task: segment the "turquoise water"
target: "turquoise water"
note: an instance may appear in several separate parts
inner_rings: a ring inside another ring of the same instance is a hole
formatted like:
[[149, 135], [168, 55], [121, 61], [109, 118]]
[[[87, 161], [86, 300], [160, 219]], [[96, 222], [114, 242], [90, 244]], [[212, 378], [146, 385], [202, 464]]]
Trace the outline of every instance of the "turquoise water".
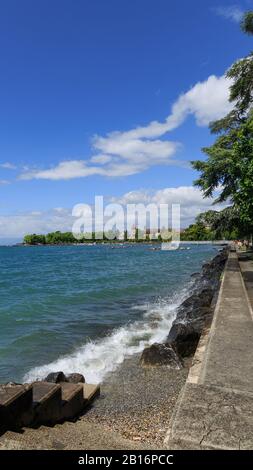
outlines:
[[153, 251], [146, 245], [119, 246], [115, 248], [109, 245], [96, 246], [34, 247], [0, 247], [1, 278], [0, 283], [0, 382], [11, 380], [17, 381], [39, 379], [52, 370], [81, 371], [88, 381], [100, 382], [110, 370], [114, 370], [123, 360], [125, 356], [141, 351], [146, 344], [164, 340], [167, 335], [175, 315], [175, 309], [188, 293], [191, 273], [198, 271], [204, 261], [214, 256], [217, 249], [211, 246], [191, 246], [190, 250], [164, 251]]

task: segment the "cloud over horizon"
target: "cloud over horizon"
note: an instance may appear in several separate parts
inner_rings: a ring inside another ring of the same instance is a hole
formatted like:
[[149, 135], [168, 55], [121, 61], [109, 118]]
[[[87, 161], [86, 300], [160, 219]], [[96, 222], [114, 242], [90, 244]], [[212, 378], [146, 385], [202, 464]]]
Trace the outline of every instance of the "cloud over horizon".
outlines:
[[198, 126], [207, 126], [212, 121], [223, 117], [232, 109], [232, 105], [229, 101], [229, 88], [231, 83], [224, 75], [220, 77], [211, 74], [207, 80], [196, 84], [185, 93], [181, 94], [172, 107], [171, 112], [163, 122], [153, 121], [147, 125], [134, 128], [128, 131], [118, 131], [110, 132], [106, 136], [94, 135], [92, 142], [92, 156], [86, 160], [81, 159], [62, 161], [55, 166], [47, 169], [35, 169], [24, 171], [18, 179], [26, 180], [35, 179], [62, 180], [99, 175], [107, 177], [117, 177], [133, 175], [142, 172], [155, 165], [181, 164], [173, 158], [181, 147], [181, 143], [167, 140], [160, 140], [167, 134], [180, 126], [190, 114], [194, 117]]
[[[174, 204], [180, 204], [181, 208], [181, 226], [185, 227], [194, 221], [197, 214], [210, 209], [220, 210], [226, 206], [218, 205], [213, 206], [213, 199], [209, 198], [204, 199], [200, 190], [192, 186], [181, 186], [179, 187], [169, 187], [154, 191], [150, 190], [137, 190], [126, 193], [119, 197], [111, 197], [108, 202], [120, 204], [125, 208], [127, 204], [158, 204], [166, 204], [170, 207]], [[4, 215], [0, 216], [0, 238], [21, 238], [28, 233], [47, 233], [53, 231], [71, 231], [74, 222], [76, 218], [72, 216], [72, 210], [68, 208], [63, 208], [59, 207], [45, 211], [34, 211], [11, 215]], [[105, 207], [108, 201], [104, 201]]]

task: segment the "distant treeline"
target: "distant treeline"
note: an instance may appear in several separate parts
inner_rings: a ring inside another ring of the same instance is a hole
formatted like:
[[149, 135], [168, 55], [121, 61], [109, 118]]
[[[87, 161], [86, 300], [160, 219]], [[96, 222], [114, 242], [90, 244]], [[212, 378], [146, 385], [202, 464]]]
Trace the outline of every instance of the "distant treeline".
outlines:
[[[89, 234], [84, 234], [79, 239], [75, 238], [72, 232], [62, 232], [58, 231], [49, 233], [45, 235], [39, 234], [28, 234], [24, 236], [23, 243], [27, 245], [56, 245], [71, 244], [90, 243], [94, 242], [99, 243], [105, 242], [110, 243], [121, 241], [122, 242], [140, 242], [147, 241], [145, 242], [153, 241], [148, 233], [143, 240], [143, 238], [137, 228], [133, 236], [129, 237], [127, 231], [124, 232], [123, 236], [119, 237], [119, 233], [111, 231], [106, 233], [100, 232]], [[158, 240], [162, 241], [161, 240], [161, 236], [158, 236]]]
[[[180, 237], [182, 241], [202, 241], [225, 240], [234, 240], [244, 237], [246, 233], [243, 226], [240, 226], [240, 221], [238, 213], [235, 209], [229, 207], [221, 211], [215, 211], [211, 210], [200, 214], [196, 217], [195, 222], [185, 229], [181, 231]], [[128, 242], [155, 242], [170, 241], [171, 238], [166, 239], [162, 233], [156, 232], [156, 239], [149, 231], [144, 235], [143, 231], [136, 229], [129, 238], [127, 230], [119, 238], [119, 232], [112, 231], [104, 233], [103, 232], [88, 234], [83, 234], [80, 239], [75, 238], [72, 232], [62, 232], [58, 231], [49, 233], [45, 235], [37, 234], [26, 234], [22, 242], [27, 245], [55, 245], [74, 244], [95, 242], [98, 243], [112, 243], [121, 241]]]
[[45, 235], [41, 234], [28, 234], [24, 236], [23, 243], [30, 245], [43, 245], [48, 244], [52, 245], [59, 244], [68, 244], [77, 243], [77, 240], [76, 240], [71, 232], [65, 232], [55, 231], [57, 232], [52, 232]]

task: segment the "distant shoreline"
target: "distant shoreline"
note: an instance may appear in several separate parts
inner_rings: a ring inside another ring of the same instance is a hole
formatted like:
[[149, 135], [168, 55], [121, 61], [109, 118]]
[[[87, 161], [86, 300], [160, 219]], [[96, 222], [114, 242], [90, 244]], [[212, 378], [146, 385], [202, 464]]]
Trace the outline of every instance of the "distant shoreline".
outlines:
[[135, 240], [131, 241], [109, 240], [100, 240], [102, 241], [96, 240], [98, 241], [86, 241], [73, 243], [37, 243], [33, 244], [25, 243], [19, 243], [12, 245], [8, 245], [11, 246], [22, 246], [26, 247], [35, 246], [79, 246], [87, 245], [89, 246], [114, 244], [117, 245], [148, 244], [146, 245], [153, 244], [161, 244], [162, 242], [158, 240], [152, 240], [148, 241], [142, 240], [137, 241]]

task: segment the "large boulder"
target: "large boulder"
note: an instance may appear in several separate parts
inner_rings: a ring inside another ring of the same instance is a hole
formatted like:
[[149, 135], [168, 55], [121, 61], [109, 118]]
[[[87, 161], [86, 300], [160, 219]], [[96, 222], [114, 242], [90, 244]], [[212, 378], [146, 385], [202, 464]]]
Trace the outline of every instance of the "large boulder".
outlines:
[[184, 310], [186, 311], [193, 310], [200, 307], [209, 307], [211, 303], [213, 296], [213, 289], [209, 287], [204, 287], [200, 292], [196, 293], [193, 294], [182, 303], [180, 307], [180, 310]]
[[206, 287], [205, 289], [204, 287], [198, 295], [199, 300], [199, 304], [203, 307], [207, 307], [211, 304], [214, 293], [213, 289], [210, 287]]
[[218, 279], [220, 274], [224, 268], [224, 267], [228, 254], [227, 250], [218, 253], [211, 261], [204, 264], [202, 268], [202, 274], [204, 278], [209, 280], [214, 279]]
[[68, 382], [76, 384], [81, 383], [85, 383], [85, 379], [83, 375], [79, 373], [72, 373], [68, 375], [67, 375], [66, 379]]
[[[211, 312], [211, 311], [210, 307], [199, 307], [197, 308], [192, 310], [179, 312], [175, 323], [185, 324], [193, 326], [196, 329], [201, 333]], [[199, 326], [194, 326], [194, 325], [198, 325]]]
[[[191, 311], [187, 317], [186, 322], [187, 324], [191, 326], [201, 335], [202, 331], [208, 320], [212, 314], [211, 308], [209, 307], [200, 307], [195, 310]], [[185, 323], [185, 320], [181, 323]], [[179, 321], [178, 322], [180, 323], [180, 319], [178, 319]]]
[[45, 379], [46, 382], [54, 383], [67, 382], [67, 380], [65, 374], [61, 371], [57, 371], [59, 372], [53, 372], [49, 374], [48, 375]]
[[194, 272], [196, 273], [192, 273], [190, 277], [196, 279], [198, 279], [200, 277], [200, 273], [198, 272]]
[[192, 309], [199, 304], [199, 302], [198, 295], [195, 293], [193, 294], [185, 300], [184, 300], [180, 306], [180, 310], [188, 310]]
[[167, 338], [167, 343], [170, 344], [180, 357], [185, 357], [193, 355], [197, 347], [199, 339], [204, 327], [212, 314], [212, 301], [215, 293], [219, 285], [220, 280], [220, 276], [227, 258], [228, 253], [227, 249], [221, 251], [210, 261], [204, 264], [200, 275], [194, 272], [193, 277], [197, 277], [193, 285], [191, 295], [185, 300], [182, 303], [178, 309], [176, 319]]
[[195, 352], [200, 338], [201, 332], [195, 329], [191, 324], [183, 323], [174, 323], [171, 329], [167, 339], [167, 344], [170, 344], [175, 351], [176, 351], [179, 356], [186, 357], [193, 355]]
[[149, 347], [145, 348], [143, 352], [141, 357], [140, 362], [143, 367], [151, 367], [166, 366], [169, 368], [177, 369], [181, 369], [183, 366], [182, 360], [181, 360], [172, 346], [167, 344], [161, 344], [155, 343]]

